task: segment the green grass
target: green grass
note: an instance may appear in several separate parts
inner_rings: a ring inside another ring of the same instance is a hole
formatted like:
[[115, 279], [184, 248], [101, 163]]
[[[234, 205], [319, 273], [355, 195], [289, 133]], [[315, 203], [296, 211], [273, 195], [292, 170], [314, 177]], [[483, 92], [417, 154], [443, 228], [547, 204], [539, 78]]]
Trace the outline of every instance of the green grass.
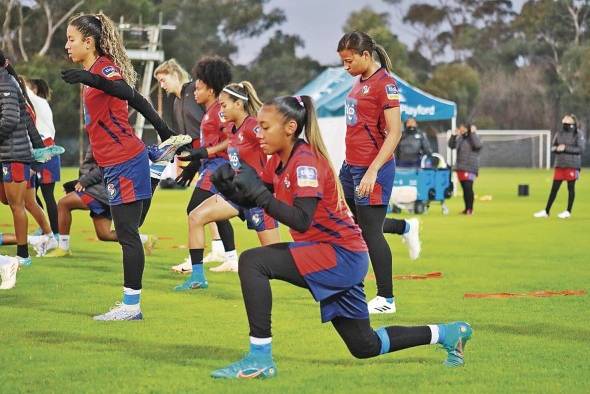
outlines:
[[[409, 261], [406, 249], [397, 236], [387, 236], [394, 254], [396, 274], [443, 272], [443, 279], [396, 281], [397, 314], [373, 318], [373, 325], [412, 325], [461, 319], [471, 322], [475, 334], [466, 349], [466, 367], [452, 370], [441, 365], [446, 353], [433, 347], [416, 348], [370, 360], [355, 360], [331, 326], [320, 324], [319, 308], [307, 292], [280, 282], [274, 283], [273, 347], [279, 375], [271, 381], [232, 382], [210, 380], [210, 371], [239, 359], [248, 348], [248, 329], [237, 275], [208, 273], [209, 290], [177, 295], [170, 290], [183, 279], [168, 269], [186, 256], [186, 226], [185, 207], [190, 191], [158, 191], [143, 231], [171, 238], [162, 240], [152, 256], [147, 257], [142, 304], [145, 321], [108, 324], [93, 322], [90, 316], [108, 309], [121, 295], [122, 272], [119, 245], [91, 240], [94, 236], [87, 213], [75, 213], [72, 235], [73, 257], [61, 259], [34, 259], [33, 267], [20, 270], [16, 289], [0, 292], [0, 392], [134, 392], [377, 392], [588, 392], [589, 297], [514, 298], [510, 299], [463, 299], [466, 292], [517, 292], [589, 288], [590, 183], [583, 172], [573, 216], [571, 220], [533, 220], [532, 213], [543, 207], [552, 181], [550, 171], [484, 169], [476, 183], [476, 194], [493, 196], [492, 202], [476, 202], [474, 217], [459, 216], [463, 201], [458, 196], [450, 201], [451, 215], [442, 216], [437, 203], [421, 218], [423, 225], [423, 256], [416, 262]], [[256, 235], [234, 220], [238, 249], [243, 250], [257, 245]], [[11, 215], [6, 207], [0, 206], [0, 231], [11, 231]], [[517, 183], [530, 183], [531, 197], [516, 197]], [[554, 207], [554, 216], [564, 208], [567, 194], [564, 186]], [[368, 296], [375, 294], [375, 281], [365, 282]], [[0, 254], [14, 254], [14, 247], [0, 247]], [[63, 179], [71, 179], [75, 171], [67, 169]]]

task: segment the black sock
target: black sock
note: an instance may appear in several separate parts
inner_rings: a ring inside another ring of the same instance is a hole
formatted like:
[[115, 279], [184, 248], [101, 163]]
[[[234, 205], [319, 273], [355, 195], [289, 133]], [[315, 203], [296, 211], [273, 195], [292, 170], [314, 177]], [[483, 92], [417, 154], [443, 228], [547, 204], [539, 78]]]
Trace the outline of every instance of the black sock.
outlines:
[[406, 225], [406, 221], [402, 219], [402, 220], [386, 218], [384, 222], [383, 228], [383, 232], [385, 233], [394, 234], [400, 234], [400, 235], [404, 234], [405, 229]]
[[400, 350], [417, 346], [430, 344], [432, 336], [430, 328], [426, 326], [405, 327], [399, 326], [390, 326], [385, 328], [390, 339], [390, 345], [389, 352], [399, 351]]
[[203, 264], [203, 259], [204, 249], [190, 249], [189, 252], [191, 259], [191, 263], [192, 265], [199, 264]]
[[17, 245], [17, 256], [24, 258], [29, 258], [28, 245], [26, 244], [22, 245]]

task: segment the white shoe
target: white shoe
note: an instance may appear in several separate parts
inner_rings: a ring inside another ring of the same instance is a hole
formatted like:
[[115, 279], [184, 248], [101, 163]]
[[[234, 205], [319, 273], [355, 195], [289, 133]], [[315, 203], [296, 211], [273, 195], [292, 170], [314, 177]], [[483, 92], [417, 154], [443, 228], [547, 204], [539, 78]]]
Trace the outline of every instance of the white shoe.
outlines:
[[238, 260], [236, 259], [229, 259], [224, 261], [221, 265], [211, 268], [210, 267], [210, 271], [215, 272], [238, 272]]
[[203, 259], [203, 263], [220, 262], [224, 262], [225, 260], [225, 253], [223, 252], [216, 251], [212, 251], [206, 255]]
[[421, 245], [419, 236], [420, 226], [420, 221], [416, 218], [406, 219], [406, 222], [410, 225], [410, 229], [408, 233], [402, 235], [403, 241], [407, 244], [408, 248], [409, 256], [411, 260], [415, 260], [419, 257], [421, 250]]
[[42, 235], [36, 241], [31, 240], [31, 244], [36, 252], [38, 257], [44, 256], [48, 252], [58, 247], [58, 242], [53, 235]]
[[549, 217], [549, 214], [545, 211], [547, 210], [542, 210], [542, 211], [535, 212], [533, 216], [536, 218], [545, 218]]
[[396, 313], [395, 298], [390, 304], [385, 297], [377, 296], [368, 302], [368, 309], [370, 314], [391, 313]]
[[142, 320], [143, 316], [139, 306], [130, 306], [117, 302], [113, 308], [108, 312], [101, 315], [94, 316], [92, 320], [99, 321], [113, 321], [136, 320]]
[[563, 219], [567, 219], [571, 217], [571, 213], [569, 211], [565, 210], [557, 215], [558, 218]]
[[9, 256], [0, 256], [0, 273], [1, 281], [0, 290], [6, 290], [10, 289], [14, 287], [16, 283], [16, 276], [19, 266], [19, 262], [17, 258]]
[[190, 274], [192, 271], [192, 264], [189, 256], [184, 260], [184, 262], [179, 264], [172, 267], [172, 271], [183, 274]]

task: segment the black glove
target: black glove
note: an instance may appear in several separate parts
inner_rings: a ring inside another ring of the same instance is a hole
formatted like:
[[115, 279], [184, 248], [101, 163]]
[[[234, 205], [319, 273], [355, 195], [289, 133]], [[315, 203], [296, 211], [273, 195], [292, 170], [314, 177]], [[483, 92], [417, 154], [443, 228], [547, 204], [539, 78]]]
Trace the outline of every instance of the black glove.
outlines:
[[73, 181], [69, 181], [62, 184], [63, 188], [66, 193], [66, 194], [71, 192], [75, 191], [75, 186], [78, 182], [78, 180], [71, 180]]
[[204, 147], [200, 147], [202, 148], [194, 149], [189, 149], [185, 150], [190, 153], [188, 155], [180, 156], [179, 155], [178, 160], [183, 161], [199, 161], [208, 157], [208, 153], [206, 148]]
[[235, 172], [229, 163], [226, 163], [219, 167], [211, 176], [211, 180], [214, 185], [219, 192], [226, 196], [232, 193], [235, 189], [233, 184], [233, 180], [235, 176]]
[[181, 186], [186, 187], [191, 183], [200, 168], [200, 160], [190, 162], [184, 169], [183, 169], [181, 173], [175, 180], [176, 183]]
[[95, 87], [96, 85], [96, 75], [89, 72], [85, 70], [79, 69], [70, 69], [61, 71], [61, 76], [64, 81], [71, 84], [81, 83], [88, 86]]
[[264, 183], [259, 177], [255, 169], [243, 162], [240, 169], [234, 177], [233, 182], [237, 195], [251, 206], [255, 206], [264, 208], [268, 206], [273, 197], [272, 193], [268, 189]]

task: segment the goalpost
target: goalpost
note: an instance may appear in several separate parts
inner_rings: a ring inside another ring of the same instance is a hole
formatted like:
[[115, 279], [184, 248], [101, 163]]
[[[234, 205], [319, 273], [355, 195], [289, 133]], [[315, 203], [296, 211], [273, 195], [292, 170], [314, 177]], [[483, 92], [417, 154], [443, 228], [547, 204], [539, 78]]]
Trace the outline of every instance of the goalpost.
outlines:
[[[477, 130], [483, 145], [480, 157], [480, 165], [484, 167], [515, 167], [550, 168], [551, 134], [549, 130]], [[447, 162], [454, 164], [456, 159], [456, 151], [452, 150], [447, 147]], [[450, 130], [447, 133], [447, 142], [452, 134]]]

